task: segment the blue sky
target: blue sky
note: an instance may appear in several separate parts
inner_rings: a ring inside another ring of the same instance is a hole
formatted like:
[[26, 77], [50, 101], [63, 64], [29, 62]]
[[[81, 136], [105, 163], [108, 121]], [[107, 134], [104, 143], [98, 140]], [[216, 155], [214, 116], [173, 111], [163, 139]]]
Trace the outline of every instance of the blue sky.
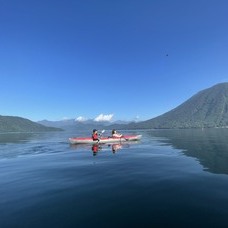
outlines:
[[199, 91], [219, 83], [228, 81], [228, 1], [224, 0], [96, 0], [41, 0], [37, 1], [25, 0], [0, 0], [0, 115], [20, 116], [35, 121], [44, 119], [53, 120], [60, 120], [64, 118], [88, 118], [105, 117], [114, 120], [146, 120], [164, 113], [178, 106]]

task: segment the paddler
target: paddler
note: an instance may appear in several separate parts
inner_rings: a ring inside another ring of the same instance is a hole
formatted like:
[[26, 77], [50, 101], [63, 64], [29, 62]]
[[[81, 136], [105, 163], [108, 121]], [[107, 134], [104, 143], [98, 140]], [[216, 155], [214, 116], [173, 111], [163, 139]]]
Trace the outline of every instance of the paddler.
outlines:
[[95, 141], [99, 142], [100, 140], [98, 135], [98, 131], [95, 129], [93, 129], [92, 137], [93, 141]]
[[117, 133], [117, 132], [114, 128], [112, 131], [112, 137], [119, 138], [123, 136], [122, 134]]

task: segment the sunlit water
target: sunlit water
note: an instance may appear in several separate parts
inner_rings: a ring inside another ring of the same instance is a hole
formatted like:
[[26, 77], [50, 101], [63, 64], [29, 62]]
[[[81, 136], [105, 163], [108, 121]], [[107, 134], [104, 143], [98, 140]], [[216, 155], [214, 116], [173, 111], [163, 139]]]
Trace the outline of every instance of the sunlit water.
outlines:
[[139, 143], [125, 143], [121, 145], [103, 145], [95, 149], [88, 145], [82, 146], [70, 146], [67, 139], [72, 136], [89, 135], [89, 132], [68, 132], [33, 134], [0, 134], [0, 227], [111, 227], [228, 227], [228, 129], [201, 129], [199, 130], [159, 130], [124, 132], [128, 134], [142, 134], [143, 136]]

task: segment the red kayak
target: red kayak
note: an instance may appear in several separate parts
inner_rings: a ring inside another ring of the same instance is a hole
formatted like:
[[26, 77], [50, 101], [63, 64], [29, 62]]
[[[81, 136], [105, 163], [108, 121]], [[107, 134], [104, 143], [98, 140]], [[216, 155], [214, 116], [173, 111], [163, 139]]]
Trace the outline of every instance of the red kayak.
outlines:
[[[142, 135], [125, 135], [121, 137], [101, 137], [99, 141], [99, 143], [106, 143], [121, 142], [132, 141], [136, 141], [141, 139]], [[74, 138], [69, 138], [70, 143], [73, 144], [93, 144], [98, 142], [96, 141], [92, 141], [94, 140], [90, 137], [72, 137]]]

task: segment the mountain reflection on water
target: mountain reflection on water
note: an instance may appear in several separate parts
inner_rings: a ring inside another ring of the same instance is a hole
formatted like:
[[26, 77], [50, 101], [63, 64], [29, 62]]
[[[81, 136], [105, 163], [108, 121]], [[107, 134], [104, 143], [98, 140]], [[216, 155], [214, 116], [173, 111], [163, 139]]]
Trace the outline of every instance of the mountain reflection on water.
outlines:
[[13, 133], [0, 133], [0, 144], [11, 143], [22, 143], [26, 142], [30, 140], [34, 137], [34, 134], [32, 133], [17, 133], [11, 132]]
[[166, 145], [169, 144], [173, 147], [177, 149], [181, 149], [185, 155], [196, 158], [203, 166], [205, 170], [212, 173], [221, 174], [228, 174], [228, 129], [177, 129], [175, 130], [156, 130], [148, 132], [148, 134], [159, 139], [157, 140]]

